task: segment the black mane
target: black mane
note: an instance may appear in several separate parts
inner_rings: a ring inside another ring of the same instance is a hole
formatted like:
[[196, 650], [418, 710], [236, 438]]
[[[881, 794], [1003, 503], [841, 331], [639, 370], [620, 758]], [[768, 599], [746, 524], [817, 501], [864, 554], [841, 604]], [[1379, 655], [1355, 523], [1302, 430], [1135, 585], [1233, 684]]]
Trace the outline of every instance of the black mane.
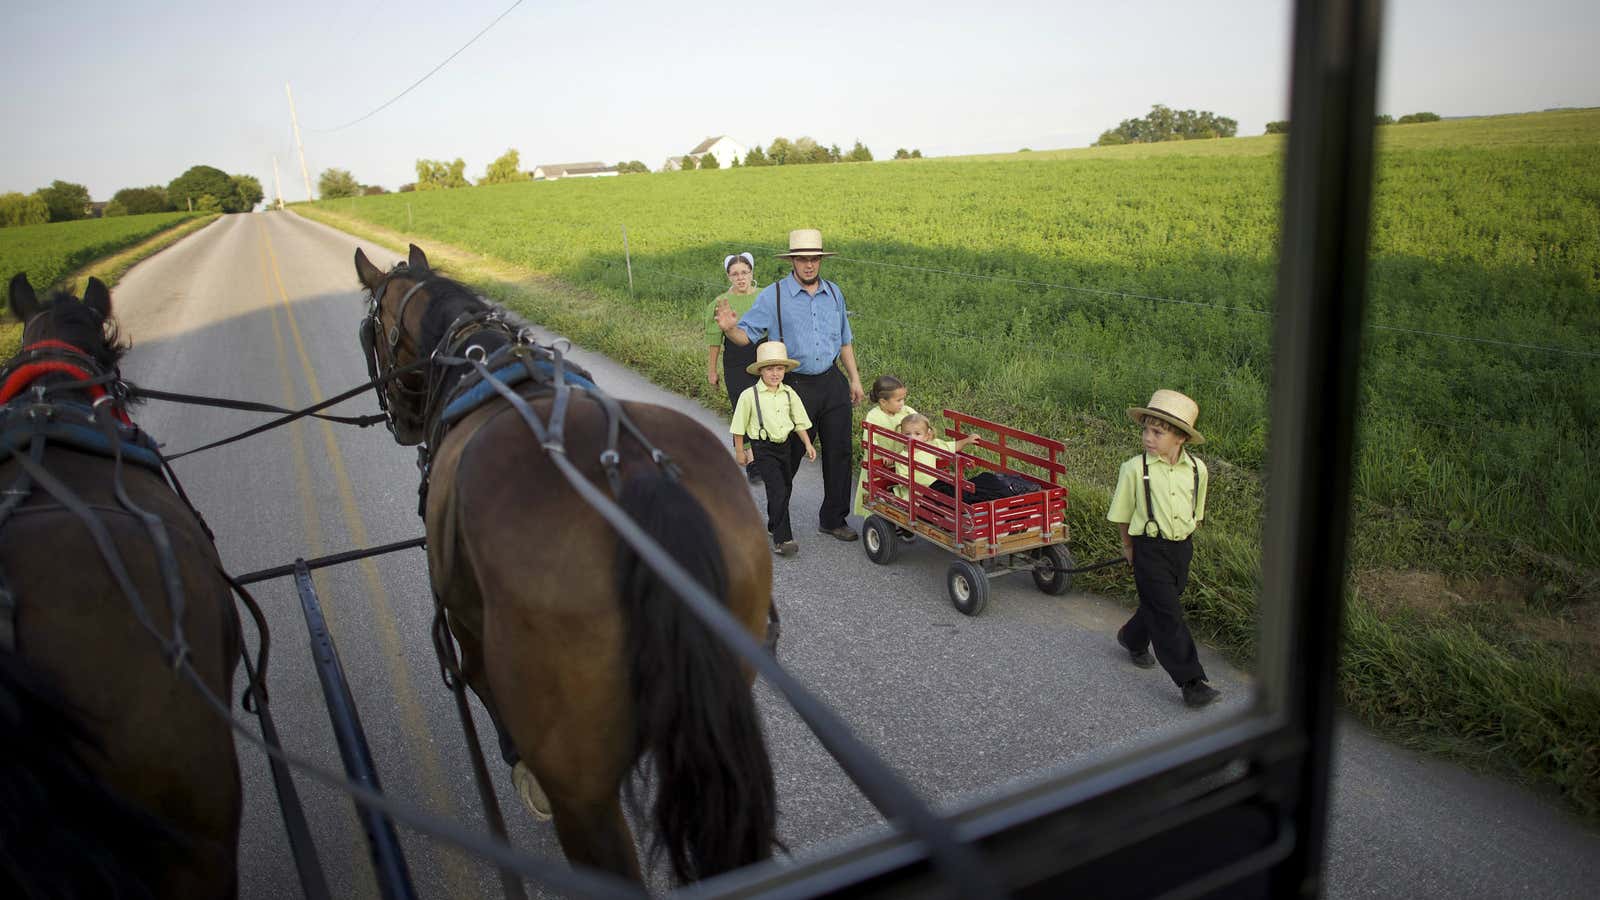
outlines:
[[119, 328], [114, 319], [105, 317], [70, 293], [60, 290], [52, 294], [38, 318], [49, 317], [40, 338], [58, 340], [70, 344], [94, 358], [101, 367], [108, 370], [116, 368], [130, 345], [121, 340]]
[[424, 355], [432, 353], [444, 339], [446, 330], [462, 313], [480, 311], [488, 308], [488, 305], [467, 288], [459, 283], [430, 272], [419, 277], [428, 279], [428, 289], [431, 300], [424, 315], [419, 343], [419, 347]]

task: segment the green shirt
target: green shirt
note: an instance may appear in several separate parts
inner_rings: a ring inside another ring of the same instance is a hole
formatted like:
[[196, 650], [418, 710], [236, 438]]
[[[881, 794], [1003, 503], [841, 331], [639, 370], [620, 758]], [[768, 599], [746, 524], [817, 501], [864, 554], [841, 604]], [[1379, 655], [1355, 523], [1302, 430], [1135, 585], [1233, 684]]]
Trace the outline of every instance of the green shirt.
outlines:
[[[752, 440], [765, 440], [780, 443], [787, 441], [795, 429], [809, 430], [813, 425], [798, 394], [788, 384], [780, 384], [777, 391], [769, 390], [764, 383], [759, 382], [739, 395], [730, 425], [730, 433], [744, 436]], [[760, 419], [756, 412], [756, 403], [760, 403]], [[765, 433], [761, 430], [764, 422]]]
[[708, 347], [721, 347], [725, 336], [716, 322], [715, 313], [719, 301], [726, 299], [733, 311], [741, 317], [751, 309], [760, 294], [759, 289], [754, 289], [748, 294], [736, 294], [730, 290], [720, 295], [712, 301], [705, 315], [707, 321], [706, 336]]
[[[1163, 536], [1171, 540], [1183, 540], [1192, 534], [1205, 515], [1209, 476], [1205, 463], [1181, 449], [1177, 464], [1170, 464], [1155, 454], [1147, 453], [1133, 457], [1122, 464], [1107, 515], [1108, 521], [1128, 524], [1130, 535], [1145, 536], [1148, 519], [1145, 501], [1142, 458], [1149, 461], [1151, 496], [1155, 509], [1155, 520]], [[1198, 467], [1198, 497], [1195, 496], [1195, 467]]]

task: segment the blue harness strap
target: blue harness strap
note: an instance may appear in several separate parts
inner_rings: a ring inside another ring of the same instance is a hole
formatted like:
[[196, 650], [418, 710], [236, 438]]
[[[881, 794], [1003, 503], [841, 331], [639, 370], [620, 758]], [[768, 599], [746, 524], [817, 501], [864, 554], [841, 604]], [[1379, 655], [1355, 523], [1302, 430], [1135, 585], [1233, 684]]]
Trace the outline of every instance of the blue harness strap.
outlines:
[[[481, 380], [456, 396], [448, 403], [441, 416], [441, 420], [446, 426], [459, 420], [489, 400], [498, 396], [493, 385], [486, 380]], [[556, 377], [555, 366], [548, 359], [539, 359], [525, 365], [520, 359], [491, 368], [494, 378], [510, 388], [533, 377], [534, 373], [545, 376], [552, 385]], [[594, 383], [582, 375], [564, 368], [564, 383], [589, 390], [598, 390]]]
[[[10, 451], [25, 452], [37, 434], [49, 443], [112, 458], [116, 449], [96, 424], [91, 409], [87, 405], [57, 401], [52, 403], [50, 417], [42, 421], [23, 412], [34, 404], [30, 402], [18, 402], [0, 409], [0, 457], [7, 457]], [[157, 442], [148, 434], [136, 427], [119, 426], [118, 432], [123, 460], [159, 472], [163, 470]]]

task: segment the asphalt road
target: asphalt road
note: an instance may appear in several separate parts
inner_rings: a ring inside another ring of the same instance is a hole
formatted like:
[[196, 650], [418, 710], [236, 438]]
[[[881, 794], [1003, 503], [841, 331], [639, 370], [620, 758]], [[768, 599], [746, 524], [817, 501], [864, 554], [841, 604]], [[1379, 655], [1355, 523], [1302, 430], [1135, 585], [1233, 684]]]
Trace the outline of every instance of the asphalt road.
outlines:
[[[1202, 658], [1224, 698], [1209, 710], [1188, 711], [1163, 673], [1129, 667], [1111, 635], [1128, 612], [1115, 601], [1079, 594], [1046, 598], [1024, 574], [996, 579], [987, 612], [964, 618], [945, 599], [946, 554], [923, 544], [907, 547], [889, 568], [870, 564], [859, 547], [814, 532], [821, 487], [816, 464], [806, 463], [796, 481], [794, 508], [800, 555], [775, 561], [775, 595], [785, 618], [780, 658], [932, 803], [953, 809], [1013, 782], [1127, 751], [1248, 704], [1251, 681], [1203, 648]], [[366, 380], [355, 332], [363, 304], [350, 261], [358, 245], [381, 266], [394, 254], [289, 214], [230, 215], [132, 270], [114, 292], [115, 310], [135, 344], [124, 373], [145, 386], [300, 406]], [[1339, 740], [1328, 879], [1330, 897], [1589, 897], [1600, 878], [1600, 838], [1529, 792], [1403, 752], [1347, 724]], [[177, 463], [187, 489], [218, 535], [223, 561], [235, 573], [417, 535], [415, 456], [380, 427], [363, 430], [303, 422]], [[387, 792], [448, 817], [483, 827], [453, 705], [438, 678], [428, 635], [431, 610], [422, 552], [413, 551], [322, 571], [316, 579]], [[782, 838], [797, 856], [812, 853], [882, 822], [781, 699], [757, 685], [778, 780]], [[339, 762], [306, 645], [304, 625], [291, 584], [282, 580], [257, 587], [273, 629], [272, 704], [289, 749], [337, 771]], [[247, 803], [241, 848], [241, 896], [279, 900], [299, 893], [263, 755], [240, 744]], [[301, 778], [299, 784], [336, 897], [376, 896], [356, 818], [348, 801]], [[491, 868], [403, 831], [417, 891], [427, 897], [489, 896], [499, 891]], [[261, 422], [258, 415], [152, 403], [136, 415], [173, 453]], [[665, 392], [608, 360], [579, 350], [573, 356], [615, 395], [675, 406], [722, 434], [726, 421], [694, 402]], [[535, 822], [515, 801], [502, 766], [493, 765], [517, 846], [559, 858], [549, 823]], [[341, 413], [374, 410], [366, 397], [340, 406]]]

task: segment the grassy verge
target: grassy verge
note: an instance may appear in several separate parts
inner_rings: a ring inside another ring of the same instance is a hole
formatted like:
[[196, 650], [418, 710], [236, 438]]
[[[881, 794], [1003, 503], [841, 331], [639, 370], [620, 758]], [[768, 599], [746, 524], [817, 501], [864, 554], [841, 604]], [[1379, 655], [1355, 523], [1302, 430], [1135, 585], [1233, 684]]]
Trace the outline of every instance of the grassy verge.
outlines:
[[[1351, 551], [1360, 568], [1350, 591], [1341, 693], [1347, 708], [1383, 733], [1403, 743], [1537, 784], [1552, 785], [1590, 821], [1600, 821], [1600, 656], [1582, 642], [1600, 624], [1576, 618], [1595, 605], [1567, 603], [1565, 597], [1593, 597], [1600, 589], [1594, 571], [1528, 550], [1504, 559], [1505, 544], [1475, 531], [1361, 502]], [[625, 292], [574, 287], [530, 269], [444, 245], [437, 238], [418, 236], [432, 261], [449, 265], [453, 276], [541, 324], [637, 369], [661, 385], [722, 409], [726, 397], [704, 383], [700, 326], [666, 305], [628, 299]], [[1213, 496], [1228, 496], [1233, 513], [1201, 531], [1188, 601], [1195, 631], [1246, 667], [1254, 657], [1260, 548], [1259, 523], [1248, 511], [1262, 509], [1263, 490], [1258, 473], [1215, 457]], [[1117, 537], [1103, 520], [1116, 462], [1129, 453], [1128, 425], [1092, 410], [1034, 409], [955, 379], [940, 385], [939, 402], [1054, 434], [1070, 433], [1071, 528], [1079, 561], [1101, 560], [1118, 552]], [[1428, 559], [1456, 559], [1463, 573], [1515, 569], [1521, 581], [1462, 577], [1443, 600], [1423, 609], [1384, 565], [1396, 548], [1423, 545]], [[403, 252], [409, 237], [328, 208], [304, 205], [295, 212]], [[1027, 384], [1048, 378], [1055, 360], [1020, 358], [1007, 362], [1003, 383]], [[1132, 595], [1125, 574], [1081, 576], [1084, 589], [1127, 599]], [[1483, 590], [1485, 584], [1500, 584], [1502, 597]]]
[[[217, 214], [181, 219], [168, 228], [125, 249], [94, 259], [75, 271], [56, 277], [53, 273], [42, 277], [50, 278], [50, 284], [34, 284], [36, 291], [42, 295], [52, 288], [64, 288], [79, 294], [88, 277], [98, 277], [109, 286], [114, 286], [132, 266], [162, 250], [217, 219]], [[20, 345], [22, 325], [10, 315], [8, 300], [0, 307], [0, 360], [8, 359], [17, 352]]]

